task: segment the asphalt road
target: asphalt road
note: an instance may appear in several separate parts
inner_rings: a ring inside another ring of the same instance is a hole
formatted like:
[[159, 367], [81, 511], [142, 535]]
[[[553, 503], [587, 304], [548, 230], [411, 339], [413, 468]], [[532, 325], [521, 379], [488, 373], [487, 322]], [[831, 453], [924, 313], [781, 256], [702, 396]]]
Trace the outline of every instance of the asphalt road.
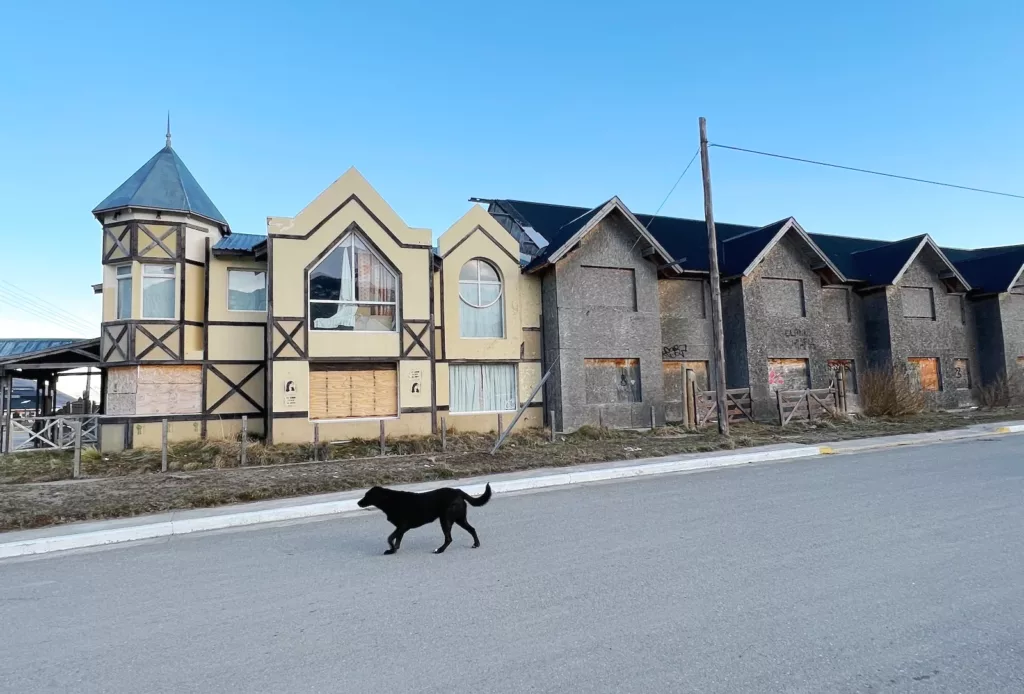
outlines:
[[389, 529], [381, 515], [242, 530], [0, 564], [0, 692], [288, 692], [644, 692], [1023, 692], [1024, 680], [1024, 436], [993, 440], [805, 460], [495, 498], [486, 508], [470, 510], [484, 546], [474, 551], [463, 533], [442, 557], [429, 553], [441, 540], [436, 526], [409, 533], [398, 556], [380, 556]]

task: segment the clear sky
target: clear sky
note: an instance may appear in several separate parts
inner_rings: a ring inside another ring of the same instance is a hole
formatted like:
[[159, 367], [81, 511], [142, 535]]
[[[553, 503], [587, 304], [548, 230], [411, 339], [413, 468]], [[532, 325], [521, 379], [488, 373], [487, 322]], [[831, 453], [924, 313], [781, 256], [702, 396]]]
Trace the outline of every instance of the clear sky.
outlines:
[[[712, 141], [1024, 194], [1024, 3], [1017, 1], [704, 3], [654, 1], [565, 3], [524, 0], [512, 3], [422, 1], [336, 2], [219, 2], [178, 0], [171, 2], [4, 2], [0, 48], [0, 315], [0, 337], [82, 335], [36, 307], [27, 312], [10, 307], [12, 285], [71, 312], [98, 332], [99, 302], [89, 287], [100, 280], [100, 228], [89, 211], [162, 146], [165, 115], [170, 108], [175, 148], [237, 232], [264, 233], [267, 215], [292, 216], [351, 165], [357, 166], [409, 224], [442, 232], [467, 209], [469, 196], [511, 197], [592, 206], [616, 193], [636, 212], [654, 212], [697, 147], [697, 117], [707, 116]], [[964, 193], [711, 150], [716, 216], [721, 221], [762, 224], [793, 214], [808, 231], [894, 238], [928, 232], [944, 245], [977, 246], [1024, 242], [1024, 201]], [[702, 216], [699, 166], [695, 164], [662, 212], [682, 216]]]

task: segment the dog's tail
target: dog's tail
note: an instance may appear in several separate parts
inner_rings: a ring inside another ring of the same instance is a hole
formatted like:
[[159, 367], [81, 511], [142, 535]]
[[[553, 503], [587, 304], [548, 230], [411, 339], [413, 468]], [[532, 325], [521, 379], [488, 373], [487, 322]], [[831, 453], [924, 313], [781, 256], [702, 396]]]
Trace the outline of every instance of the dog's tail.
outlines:
[[473, 497], [463, 492], [465, 500], [471, 505], [475, 507], [483, 506], [490, 500], [492, 493], [490, 485], [486, 484], [484, 492], [478, 497]]

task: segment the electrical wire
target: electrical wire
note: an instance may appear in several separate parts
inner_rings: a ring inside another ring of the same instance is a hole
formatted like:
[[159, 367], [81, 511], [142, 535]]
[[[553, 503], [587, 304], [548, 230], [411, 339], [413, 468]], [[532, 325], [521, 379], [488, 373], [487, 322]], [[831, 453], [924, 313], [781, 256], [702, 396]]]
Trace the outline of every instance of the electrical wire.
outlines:
[[890, 173], [842, 165], [797, 157], [721, 144], [713, 143], [709, 146], [723, 149], [786, 160], [849, 171], [902, 180], [961, 190], [1018, 199], [1024, 199], [1024, 195], [986, 189]]

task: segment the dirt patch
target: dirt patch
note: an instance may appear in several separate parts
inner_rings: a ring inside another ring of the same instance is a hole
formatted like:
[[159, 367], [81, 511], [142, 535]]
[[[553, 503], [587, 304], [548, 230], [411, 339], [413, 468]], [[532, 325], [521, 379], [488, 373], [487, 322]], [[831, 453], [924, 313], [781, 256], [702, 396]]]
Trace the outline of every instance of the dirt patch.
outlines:
[[652, 433], [586, 428], [550, 443], [542, 430], [514, 434], [496, 456], [489, 455], [492, 436], [450, 435], [446, 452], [441, 453], [439, 437], [388, 440], [389, 456], [379, 457], [378, 442], [359, 441], [323, 447], [318, 456], [331, 455], [331, 462], [310, 463], [312, 446], [274, 447], [249, 445], [249, 467], [238, 468], [238, 443], [190, 443], [173, 446], [169, 455], [170, 474], [159, 473], [160, 452], [141, 450], [106, 456], [90, 450], [83, 455], [83, 471], [90, 478], [69, 483], [72, 459], [66, 454], [29, 453], [0, 457], [0, 531], [23, 529], [83, 520], [121, 517], [174, 510], [356, 489], [372, 486], [443, 480], [532, 469], [738, 448], [776, 443], [815, 443], [847, 439], [942, 430], [978, 423], [1024, 418], [1022, 410], [927, 413], [904, 419], [827, 420], [814, 423], [794, 423], [784, 428], [756, 424], [734, 425], [732, 438], [721, 438], [713, 429], [697, 432], [667, 426]]

